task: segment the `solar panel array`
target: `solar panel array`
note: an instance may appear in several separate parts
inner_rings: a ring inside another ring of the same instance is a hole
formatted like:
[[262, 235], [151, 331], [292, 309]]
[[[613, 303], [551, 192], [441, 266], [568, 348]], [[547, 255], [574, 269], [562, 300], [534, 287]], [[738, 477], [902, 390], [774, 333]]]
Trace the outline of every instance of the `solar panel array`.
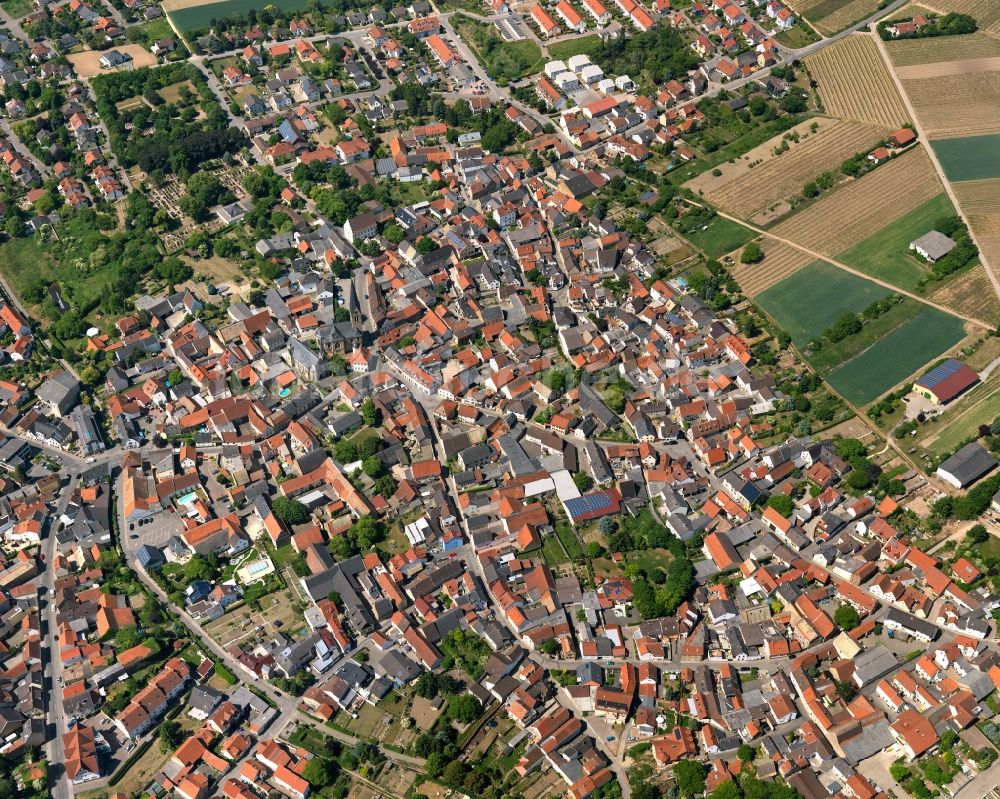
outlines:
[[919, 384], [927, 388], [933, 388], [956, 373], [962, 366], [961, 362], [950, 359], [936, 367], [918, 380]]
[[606, 509], [612, 507], [612, 502], [611, 498], [607, 492], [600, 492], [571, 499], [566, 501], [567, 510], [574, 516], [579, 516], [583, 514]]

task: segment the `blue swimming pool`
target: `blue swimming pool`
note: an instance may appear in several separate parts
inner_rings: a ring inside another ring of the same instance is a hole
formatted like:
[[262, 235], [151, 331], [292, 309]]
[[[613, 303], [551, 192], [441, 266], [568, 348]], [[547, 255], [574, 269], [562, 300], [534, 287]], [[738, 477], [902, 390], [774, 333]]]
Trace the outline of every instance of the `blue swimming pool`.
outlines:
[[279, 396], [283, 398], [289, 396], [292, 390], [286, 387], [287, 388], [282, 388], [279, 392]]

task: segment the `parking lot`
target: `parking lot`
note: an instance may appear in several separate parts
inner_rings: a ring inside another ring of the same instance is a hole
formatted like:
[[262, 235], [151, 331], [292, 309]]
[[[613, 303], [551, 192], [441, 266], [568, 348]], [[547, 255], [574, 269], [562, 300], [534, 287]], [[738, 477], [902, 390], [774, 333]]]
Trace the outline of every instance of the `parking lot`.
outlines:
[[123, 547], [130, 552], [134, 552], [143, 544], [162, 548], [174, 536], [178, 536], [182, 531], [180, 519], [176, 511], [165, 510], [147, 518], [125, 524]]

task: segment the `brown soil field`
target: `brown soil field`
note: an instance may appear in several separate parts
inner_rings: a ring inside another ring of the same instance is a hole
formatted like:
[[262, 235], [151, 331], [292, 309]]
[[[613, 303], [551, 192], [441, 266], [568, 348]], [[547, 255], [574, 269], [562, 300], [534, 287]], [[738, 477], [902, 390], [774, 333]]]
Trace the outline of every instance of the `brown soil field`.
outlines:
[[1000, 322], [1000, 301], [986, 272], [985, 267], [978, 265], [968, 269], [956, 278], [947, 282], [928, 296], [930, 300], [969, 316], [987, 321], [995, 320]]
[[776, 226], [773, 233], [832, 258], [941, 193], [942, 187], [923, 148], [915, 148], [858, 180], [848, 184]]
[[909, 121], [909, 116], [871, 36], [864, 34], [853, 34], [807, 58], [805, 62], [818, 84], [818, 92], [827, 112], [833, 116], [895, 128]]
[[[69, 54], [66, 57], [78, 77], [87, 78], [100, 74], [116, 70], [103, 70], [100, 65], [100, 58], [106, 51], [95, 51], [91, 50], [79, 53]], [[122, 44], [114, 48], [133, 57], [132, 68], [140, 68], [156, 65], [157, 57], [138, 44]], [[119, 67], [118, 70], [126, 69], [130, 67]]]
[[990, 34], [979, 31], [973, 34], [957, 36], [937, 37], [886, 42], [886, 48], [894, 65], [901, 67], [962, 59], [976, 59], [1000, 56], [1000, 39]]
[[737, 263], [729, 269], [745, 293], [750, 296], [755, 296], [768, 288], [793, 274], [806, 265], [814, 260], [811, 256], [785, 243], [765, 237], [760, 243], [765, 255], [764, 260], [756, 264], [745, 264]]
[[897, 75], [904, 80], [911, 80], [994, 71], [1000, 69], [1000, 56], [991, 56], [989, 57], [970, 57], [957, 60], [947, 60], [908, 66], [902, 66], [896, 69]]
[[991, 134], [1000, 132], [1000, 72], [979, 72], [903, 81], [905, 89], [928, 136], [932, 138], [940, 138]]
[[[779, 201], [800, 193], [803, 185], [822, 172], [835, 169], [846, 159], [860, 152], [869, 150], [888, 133], [887, 129], [858, 123], [841, 121], [831, 124], [827, 121], [816, 134], [802, 133], [799, 143], [789, 142], [789, 150], [777, 156], [773, 156], [772, 150], [781, 143], [781, 137], [776, 137], [767, 142], [764, 153], [751, 158], [749, 162], [742, 160], [728, 170], [722, 165], [722, 176], [714, 177], [708, 172], [685, 185], [693, 190], [704, 189], [704, 196], [714, 204], [735, 215], [748, 218], [766, 210]], [[751, 169], [754, 158], [765, 158]]]
[[1000, 178], [964, 181], [955, 182], [952, 186], [956, 197], [963, 210], [970, 216], [984, 215], [1000, 213]]

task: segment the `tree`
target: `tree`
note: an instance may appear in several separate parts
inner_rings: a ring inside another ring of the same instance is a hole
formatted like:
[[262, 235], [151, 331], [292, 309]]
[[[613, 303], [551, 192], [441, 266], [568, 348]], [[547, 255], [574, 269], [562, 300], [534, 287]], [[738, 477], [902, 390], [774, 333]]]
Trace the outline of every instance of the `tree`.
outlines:
[[852, 682], [842, 681], [838, 681], [836, 684], [836, 692], [845, 702], [849, 702], [857, 696], [857, 688]]
[[565, 389], [566, 380], [564, 372], [560, 369], [553, 367], [547, 371], [543, 380], [544, 384], [550, 389], [556, 392], [561, 392]]
[[196, 580], [211, 580], [214, 576], [214, 570], [205, 557], [199, 554], [194, 554], [185, 564], [182, 572], [185, 579], [189, 582]]
[[272, 512], [277, 519], [287, 525], [294, 525], [306, 523], [310, 518], [310, 513], [307, 507], [302, 503], [297, 500], [287, 497], [282, 496], [275, 498], [272, 504]]
[[354, 443], [345, 439], [341, 439], [336, 442], [334, 446], [334, 453], [337, 460], [343, 464], [352, 463], [358, 459], [358, 450]]
[[555, 639], [548, 639], [539, 644], [538, 648], [542, 653], [552, 657], [559, 651], [559, 645]]
[[596, 541], [591, 541], [587, 543], [585, 550], [588, 558], [593, 559], [601, 557], [605, 552], [604, 547]]
[[976, 524], [969, 529], [966, 536], [966, 540], [969, 544], [976, 545], [984, 543], [989, 539], [989, 535], [985, 527], [981, 524]]
[[381, 460], [377, 456], [372, 456], [365, 459], [362, 466], [364, 473], [373, 479], [378, 478], [383, 472], [384, 466]]
[[838, 607], [834, 615], [834, 621], [840, 628], [846, 631], [850, 631], [856, 628], [860, 623], [860, 618], [856, 609], [852, 605], [843, 604]]
[[738, 759], [745, 763], [752, 762], [756, 756], [756, 749], [748, 744], [745, 743], [740, 745], [737, 751], [737, 755]]
[[161, 750], [165, 752], [171, 751], [177, 748], [183, 740], [183, 732], [178, 722], [173, 720], [167, 720], [161, 724], [158, 733]]
[[466, 771], [466, 766], [460, 760], [452, 759], [445, 767], [441, 775], [442, 779], [445, 783], [462, 786]]
[[754, 264], [760, 262], [764, 257], [764, 252], [758, 243], [752, 241], [745, 246], [740, 258], [741, 263], [748, 264]]
[[576, 487], [580, 492], [585, 492], [593, 486], [593, 481], [590, 476], [582, 472], [575, 472], [573, 475], [573, 480]]
[[481, 714], [482, 708], [478, 700], [470, 694], [465, 693], [451, 696], [448, 701], [448, 711], [451, 718], [464, 724], [469, 724], [475, 722]]
[[378, 411], [371, 397], [367, 396], [363, 401], [360, 409], [361, 415], [366, 426], [372, 427], [376, 426], [378, 419]]
[[177, 386], [183, 381], [184, 377], [182, 371], [178, 368], [174, 368], [168, 375], [168, 380], [171, 386]]
[[769, 497], [767, 501], [767, 505], [786, 518], [790, 516], [794, 509], [794, 503], [791, 497], [786, 494], [776, 494]]
[[140, 643], [141, 637], [138, 630], [135, 625], [124, 625], [115, 634], [115, 642], [119, 651], [125, 650], [135, 646]]
[[701, 795], [704, 791], [705, 786], [706, 768], [704, 764], [696, 760], [682, 760], [673, 765], [673, 774], [680, 792], [686, 795]]
[[305, 780], [314, 788], [320, 789], [332, 784], [335, 780], [337, 776], [338, 770], [337, 764], [333, 761], [327, 758], [319, 756], [314, 756], [308, 761], [303, 770], [302, 775]]

